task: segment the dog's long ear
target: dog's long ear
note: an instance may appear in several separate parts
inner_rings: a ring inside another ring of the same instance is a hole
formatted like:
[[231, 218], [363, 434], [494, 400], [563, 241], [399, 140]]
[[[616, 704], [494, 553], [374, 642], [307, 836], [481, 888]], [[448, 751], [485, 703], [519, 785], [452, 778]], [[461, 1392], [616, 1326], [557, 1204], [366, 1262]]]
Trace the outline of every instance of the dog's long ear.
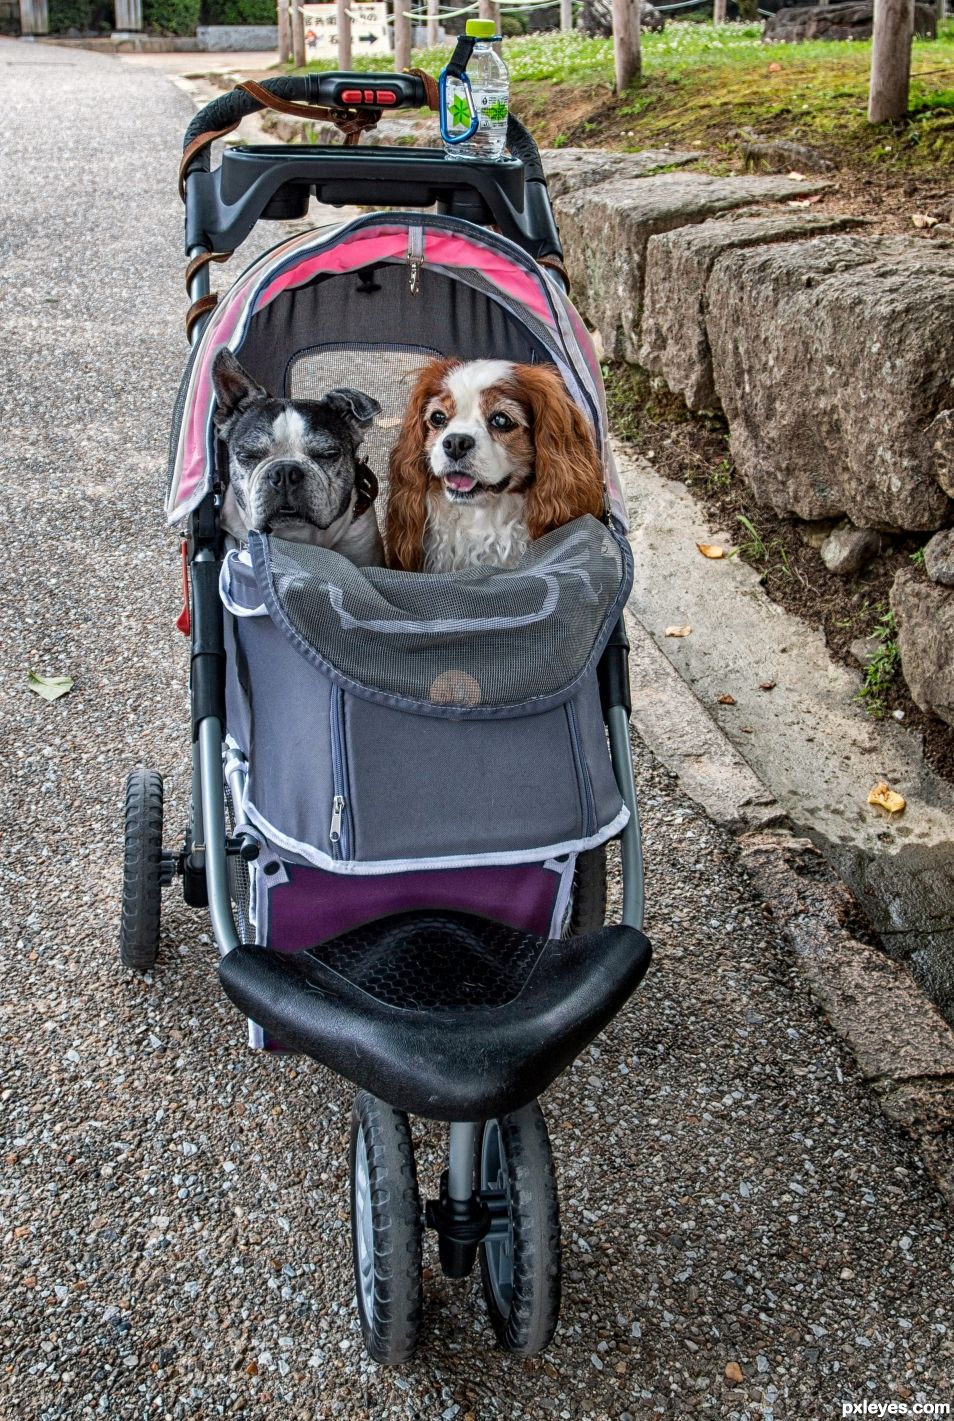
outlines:
[[329, 391], [322, 400], [345, 420], [351, 431], [356, 443], [360, 443], [364, 431], [372, 422], [381, 409], [379, 402], [364, 392], [348, 387], [339, 387]]
[[604, 481], [593, 430], [580, 409], [570, 396], [555, 367], [544, 365], [520, 365], [515, 368], [519, 383], [531, 406], [535, 452], [535, 477], [527, 495], [527, 525], [531, 538], [535, 539], [587, 513], [599, 518], [604, 512]]
[[250, 401], [268, 398], [267, 391], [252, 378], [229, 349], [223, 346], [217, 353], [213, 362], [211, 376], [216, 397], [214, 421], [220, 430]]
[[450, 360], [434, 360], [422, 368], [411, 391], [399, 436], [391, 451], [385, 538], [390, 568], [420, 572], [423, 566], [428, 494], [431, 476], [425, 449], [426, 434], [424, 417], [427, 404], [439, 391], [448, 372], [460, 362]]

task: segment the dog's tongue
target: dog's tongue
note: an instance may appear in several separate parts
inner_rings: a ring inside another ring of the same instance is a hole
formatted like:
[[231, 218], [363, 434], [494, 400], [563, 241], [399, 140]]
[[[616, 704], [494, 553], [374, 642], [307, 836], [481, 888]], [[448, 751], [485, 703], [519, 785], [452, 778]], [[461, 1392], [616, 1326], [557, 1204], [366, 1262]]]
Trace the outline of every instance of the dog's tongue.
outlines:
[[456, 473], [452, 472], [445, 475], [445, 481], [453, 489], [464, 492], [469, 492], [476, 486], [477, 480], [472, 476], [462, 473]]

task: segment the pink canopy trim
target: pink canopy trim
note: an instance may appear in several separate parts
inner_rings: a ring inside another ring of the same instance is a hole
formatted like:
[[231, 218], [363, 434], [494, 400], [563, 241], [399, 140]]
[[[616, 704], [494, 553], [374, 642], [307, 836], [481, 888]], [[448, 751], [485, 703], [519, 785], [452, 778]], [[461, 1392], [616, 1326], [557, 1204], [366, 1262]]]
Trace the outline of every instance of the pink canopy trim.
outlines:
[[[394, 225], [383, 221], [380, 227], [333, 235], [310, 232], [286, 242], [253, 265], [232, 287], [212, 314], [203, 333], [193, 367], [187, 397], [187, 411], [180, 430], [175, 473], [167, 499], [168, 522], [176, 523], [189, 513], [209, 485], [212, 478], [210, 424], [214, 397], [210, 371], [216, 353], [223, 345], [240, 354], [249, 320], [284, 292], [303, 285], [324, 272], [341, 274], [382, 261], [407, 259], [408, 224]], [[462, 234], [424, 230], [424, 263], [445, 269], [474, 269], [512, 300], [520, 303], [551, 330], [556, 329], [553, 313], [547, 297], [546, 277], [530, 272], [504, 255]], [[598, 368], [587, 333], [569, 302], [565, 302], [581, 352], [598, 379]], [[298, 246], [302, 259], [268, 281], [268, 272], [285, 264]]]

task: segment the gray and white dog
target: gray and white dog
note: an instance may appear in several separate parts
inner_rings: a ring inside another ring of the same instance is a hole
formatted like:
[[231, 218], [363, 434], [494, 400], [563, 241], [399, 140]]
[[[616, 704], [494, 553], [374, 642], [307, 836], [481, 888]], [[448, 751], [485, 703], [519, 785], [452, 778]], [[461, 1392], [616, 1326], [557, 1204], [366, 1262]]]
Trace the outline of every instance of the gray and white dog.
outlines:
[[239, 541], [247, 541], [249, 529], [270, 533], [284, 539], [332, 548], [359, 566], [383, 565], [383, 546], [372, 500], [378, 488], [372, 472], [357, 459], [357, 449], [381, 405], [370, 396], [350, 388], [333, 388], [317, 402], [274, 398], [248, 374], [231, 351], [223, 347], [213, 361], [212, 378], [216, 396], [215, 425], [228, 450], [229, 482], [223, 502], [221, 526]]

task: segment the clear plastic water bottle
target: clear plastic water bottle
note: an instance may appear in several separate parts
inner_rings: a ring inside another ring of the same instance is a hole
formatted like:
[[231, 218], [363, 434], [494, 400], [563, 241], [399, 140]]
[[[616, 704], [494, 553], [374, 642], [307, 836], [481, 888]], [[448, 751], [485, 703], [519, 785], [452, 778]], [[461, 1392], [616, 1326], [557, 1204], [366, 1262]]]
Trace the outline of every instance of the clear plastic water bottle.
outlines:
[[[479, 120], [478, 128], [467, 141], [456, 143], [444, 142], [445, 154], [451, 158], [494, 161], [503, 157], [506, 143], [509, 102], [509, 75], [505, 64], [489, 43], [495, 36], [495, 24], [489, 20], [467, 20], [465, 33], [477, 40], [466, 70]], [[466, 132], [472, 120], [464, 85], [448, 74], [445, 91], [446, 127], [452, 135]]]

